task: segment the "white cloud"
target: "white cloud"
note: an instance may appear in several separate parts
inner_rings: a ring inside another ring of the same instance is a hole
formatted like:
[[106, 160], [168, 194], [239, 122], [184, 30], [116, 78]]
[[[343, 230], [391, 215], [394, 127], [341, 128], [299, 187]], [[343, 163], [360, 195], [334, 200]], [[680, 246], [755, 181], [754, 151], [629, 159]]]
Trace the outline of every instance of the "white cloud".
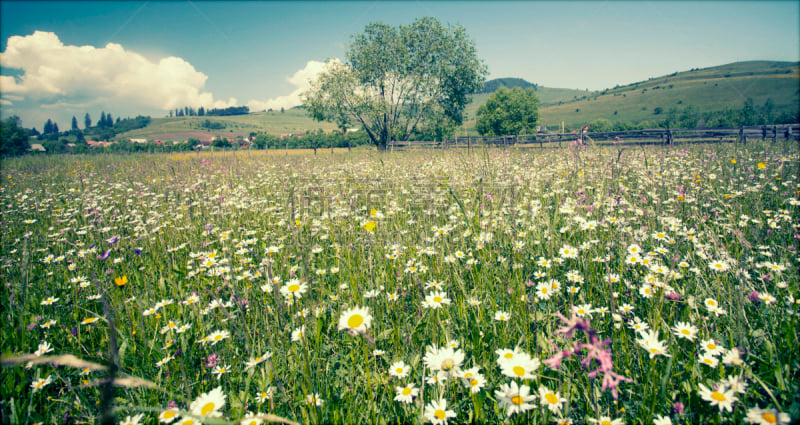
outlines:
[[225, 101], [215, 100], [210, 92], [204, 91], [204, 86], [208, 77], [182, 58], [171, 56], [154, 62], [137, 53], [126, 50], [119, 44], [109, 43], [104, 47], [64, 45], [54, 33], [37, 31], [30, 36], [13, 36], [8, 39], [6, 50], [0, 56], [3, 67], [23, 70], [19, 77], [0, 76], [0, 89], [5, 97], [11, 99], [7, 94], [21, 96], [53, 105], [102, 103], [119, 104], [123, 102], [128, 106], [166, 110], [187, 105], [200, 106], [226, 107], [236, 103], [234, 98]]
[[327, 62], [323, 62], [311, 60], [307, 62], [304, 68], [297, 71], [291, 76], [287, 78], [288, 82], [296, 87], [290, 94], [269, 99], [265, 101], [257, 100], [250, 100], [247, 105], [251, 111], [260, 111], [270, 109], [291, 108], [302, 104], [301, 95], [304, 92], [310, 87], [312, 81], [316, 80], [319, 74], [323, 72], [327, 69], [329, 63], [336, 62], [341, 62], [335, 58]]
[[8, 106], [12, 105], [12, 102], [5, 99], [0, 99], [0, 105], [4, 105]]

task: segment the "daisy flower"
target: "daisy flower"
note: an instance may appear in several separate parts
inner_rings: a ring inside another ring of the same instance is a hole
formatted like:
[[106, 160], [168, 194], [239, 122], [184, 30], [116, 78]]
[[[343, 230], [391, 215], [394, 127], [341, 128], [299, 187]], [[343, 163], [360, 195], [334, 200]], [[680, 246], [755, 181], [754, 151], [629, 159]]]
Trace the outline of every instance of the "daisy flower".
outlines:
[[260, 415], [251, 412], [247, 412], [243, 418], [238, 422], [242, 425], [261, 425], [263, 422], [263, 420], [256, 417]]
[[504, 375], [511, 378], [523, 379], [534, 379], [537, 377], [532, 374], [540, 365], [540, 361], [535, 358], [531, 358], [528, 354], [523, 352], [506, 361], [501, 364], [501, 370]]
[[171, 408], [161, 412], [158, 417], [158, 422], [168, 424], [179, 418], [179, 410], [176, 408]]
[[720, 346], [716, 341], [711, 339], [701, 341], [700, 346], [708, 355], [712, 356], [716, 356], [724, 351], [724, 347]]
[[419, 389], [415, 387], [413, 383], [408, 384], [408, 385], [400, 387], [401, 386], [395, 387], [396, 396], [394, 397], [394, 401], [411, 404], [413, 402], [413, 398], [419, 394]]
[[221, 411], [225, 405], [226, 396], [222, 391], [221, 387], [218, 387], [207, 393], [203, 393], [194, 400], [189, 406], [189, 410], [193, 415], [201, 417], [222, 417], [222, 412]]
[[654, 330], [646, 330], [638, 333], [640, 339], [637, 339], [637, 343], [646, 350], [648, 351], [650, 360], [657, 355], [661, 355], [669, 357], [672, 356], [666, 353], [666, 348], [663, 341], [660, 341], [658, 337], [658, 332]]
[[463, 377], [465, 382], [465, 386], [470, 389], [471, 394], [476, 394], [480, 392], [481, 388], [485, 387], [486, 383], [486, 379], [482, 374], [476, 372], [468, 374], [469, 376], [465, 373]]
[[508, 312], [502, 311], [496, 311], [494, 314], [494, 320], [506, 322], [508, 322], [511, 316]]
[[680, 338], [686, 339], [690, 341], [694, 341], [698, 332], [698, 328], [688, 323], [684, 322], [678, 322], [672, 327], [673, 334]]
[[529, 395], [531, 388], [525, 385], [519, 386], [514, 380], [509, 384], [502, 384], [499, 390], [495, 390], [495, 394], [500, 404], [499, 408], [506, 408], [506, 412], [508, 416], [534, 409], [536, 405], [528, 403], [535, 399], [535, 396]]
[[441, 308], [445, 304], [450, 305], [451, 301], [447, 296], [445, 292], [437, 291], [427, 294], [423, 303], [423, 307], [435, 309]]
[[38, 379], [31, 383], [30, 388], [32, 388], [33, 392], [36, 392], [40, 390], [51, 383], [52, 383], [52, 379], [50, 374], [46, 378], [42, 379]]
[[58, 301], [60, 299], [55, 297], [50, 296], [50, 297], [47, 298], [41, 301], [40, 305], [46, 306], [47, 305], [51, 305]]
[[297, 279], [290, 279], [285, 285], [280, 288], [280, 293], [287, 299], [301, 299], [303, 294], [307, 291], [308, 287], [307, 283], [302, 283]]
[[494, 352], [498, 355], [497, 363], [500, 367], [503, 363], [511, 360], [515, 357], [523, 353], [523, 352], [519, 347], [515, 347], [513, 350], [507, 349], [499, 349]]
[[81, 325], [85, 325], [92, 324], [98, 321], [100, 319], [97, 317], [89, 317], [80, 322]]
[[454, 349], [451, 347], [445, 347], [439, 348], [435, 346], [430, 346], [426, 349], [426, 353], [423, 359], [426, 367], [435, 372], [441, 371], [451, 376], [458, 376], [461, 370], [461, 366], [465, 358], [463, 351]]
[[264, 391], [257, 392], [255, 398], [256, 399], [258, 403], [264, 403], [264, 402], [273, 398], [276, 388], [272, 386], [268, 386]]
[[291, 341], [294, 342], [302, 341], [304, 339], [305, 329], [305, 325], [302, 325], [302, 326], [292, 331], [291, 337]]
[[352, 333], [362, 333], [367, 331], [371, 324], [372, 317], [369, 313], [369, 309], [357, 306], [343, 312], [339, 319], [338, 326], [338, 331], [346, 330]]
[[140, 421], [144, 418], [144, 414], [140, 412], [140, 414], [133, 416], [127, 416], [124, 420], [120, 422], [120, 425], [140, 425]]
[[218, 365], [212, 370], [212, 374], [216, 375], [217, 379], [219, 380], [223, 374], [229, 373], [231, 372], [230, 367], [230, 365], [220, 366]]
[[230, 337], [230, 333], [224, 329], [220, 331], [215, 331], [210, 334], [199, 341], [200, 343], [204, 345], [210, 342], [212, 346], [217, 344], [219, 342]]
[[447, 410], [447, 400], [441, 399], [437, 401], [433, 400], [424, 408], [424, 417], [435, 425], [446, 425], [449, 418], [454, 418], [458, 415], [452, 410]]
[[698, 362], [712, 368], [716, 368], [718, 366], [719, 360], [715, 357], [711, 355], [707, 352], [703, 352], [698, 358]]
[[389, 368], [389, 375], [399, 378], [404, 378], [409, 375], [410, 370], [409, 366], [402, 361], [397, 361], [392, 364]]
[[319, 397], [321, 396], [317, 393], [312, 393], [314, 394], [310, 394], [306, 395], [306, 401], [309, 405], [320, 406], [324, 403], [324, 400]]
[[732, 413], [732, 404], [738, 400], [735, 396], [733, 390], [727, 389], [724, 385], [720, 385], [715, 389], [710, 389], [702, 384], [699, 384], [698, 395], [704, 400], [709, 402], [711, 406], [717, 406], [721, 413], [724, 409]]
[[539, 386], [540, 405], [543, 407], [547, 407], [552, 413], [558, 413], [566, 401], [566, 399], [560, 396], [560, 394], [551, 390], [544, 386]]
[[758, 406], [748, 409], [746, 418], [745, 419], [748, 423], [762, 425], [784, 424], [788, 424], [791, 420], [788, 414], [781, 412], [776, 409], [762, 409]]
[[587, 422], [595, 423], [601, 425], [624, 425], [623, 419], [617, 418], [612, 420], [610, 416], [601, 416], [597, 419], [591, 418], [587, 418]]

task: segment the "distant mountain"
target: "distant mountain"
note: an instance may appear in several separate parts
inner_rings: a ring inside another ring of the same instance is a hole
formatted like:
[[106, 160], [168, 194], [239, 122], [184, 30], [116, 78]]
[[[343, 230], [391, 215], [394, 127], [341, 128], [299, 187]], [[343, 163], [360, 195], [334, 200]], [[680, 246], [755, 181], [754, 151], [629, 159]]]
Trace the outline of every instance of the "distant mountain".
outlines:
[[475, 94], [492, 93], [502, 87], [511, 88], [519, 87], [525, 89], [531, 86], [535, 91], [538, 86], [523, 79], [517, 78], [500, 78], [487, 81], [482, 88]]

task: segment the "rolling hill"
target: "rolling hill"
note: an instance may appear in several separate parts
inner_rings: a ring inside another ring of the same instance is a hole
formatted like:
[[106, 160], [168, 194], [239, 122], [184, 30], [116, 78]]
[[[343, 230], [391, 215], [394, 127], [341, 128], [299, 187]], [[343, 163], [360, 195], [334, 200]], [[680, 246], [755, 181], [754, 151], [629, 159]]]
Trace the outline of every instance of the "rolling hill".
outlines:
[[[662, 115], [673, 108], [679, 109], [691, 106], [701, 113], [742, 108], [748, 97], [759, 107], [769, 100], [776, 114], [786, 113], [797, 114], [800, 109], [800, 62], [750, 61], [679, 72], [601, 91], [592, 92], [574, 89], [542, 87], [518, 78], [506, 78], [491, 80], [485, 84], [484, 90], [495, 90], [501, 87], [534, 87], [540, 100], [540, 122], [551, 128], [560, 127], [562, 120], [567, 127], [576, 128], [597, 119], [636, 123], [660, 121]], [[333, 123], [313, 121], [302, 108], [292, 108], [283, 112], [261, 112], [234, 116], [154, 118], [147, 127], [121, 134], [117, 138], [185, 139], [191, 133], [201, 132], [222, 137], [260, 132], [272, 134], [299, 133], [319, 129], [327, 131], [337, 128]], [[474, 128], [477, 109], [489, 98], [491, 92], [475, 93], [466, 109], [464, 126], [458, 133], [477, 134]], [[202, 127], [207, 118], [210, 122], [221, 124], [225, 128], [212, 130]]]
[[659, 115], [673, 108], [680, 109], [690, 105], [702, 113], [732, 109], [741, 109], [749, 97], [755, 105], [761, 106], [770, 99], [776, 113], [797, 113], [800, 108], [800, 64], [793, 62], [752, 61], [735, 63], [714, 67], [680, 72], [598, 92], [587, 93], [576, 99], [555, 104], [545, 105], [540, 109], [541, 121], [553, 128], [563, 120], [568, 127], [575, 127], [603, 117], [611, 121], [629, 121], [635, 123], [646, 121], [654, 122], [660, 119]]

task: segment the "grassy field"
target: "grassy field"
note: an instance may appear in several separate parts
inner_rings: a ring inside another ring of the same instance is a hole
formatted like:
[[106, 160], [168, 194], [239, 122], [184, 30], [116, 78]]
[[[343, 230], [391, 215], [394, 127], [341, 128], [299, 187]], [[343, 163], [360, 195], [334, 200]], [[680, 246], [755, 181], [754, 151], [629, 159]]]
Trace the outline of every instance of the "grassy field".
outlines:
[[800, 284], [797, 230], [800, 202], [797, 145], [754, 141], [745, 147], [729, 144], [668, 147], [448, 151], [381, 154], [365, 150], [316, 155], [226, 153], [33, 157], [4, 160], [0, 196], [2, 207], [0, 257], [3, 365], [0, 381], [0, 416], [5, 424], [97, 423], [108, 413], [120, 423], [257, 424], [267, 421], [314, 423], [554, 423], [783, 423], [800, 418]]

